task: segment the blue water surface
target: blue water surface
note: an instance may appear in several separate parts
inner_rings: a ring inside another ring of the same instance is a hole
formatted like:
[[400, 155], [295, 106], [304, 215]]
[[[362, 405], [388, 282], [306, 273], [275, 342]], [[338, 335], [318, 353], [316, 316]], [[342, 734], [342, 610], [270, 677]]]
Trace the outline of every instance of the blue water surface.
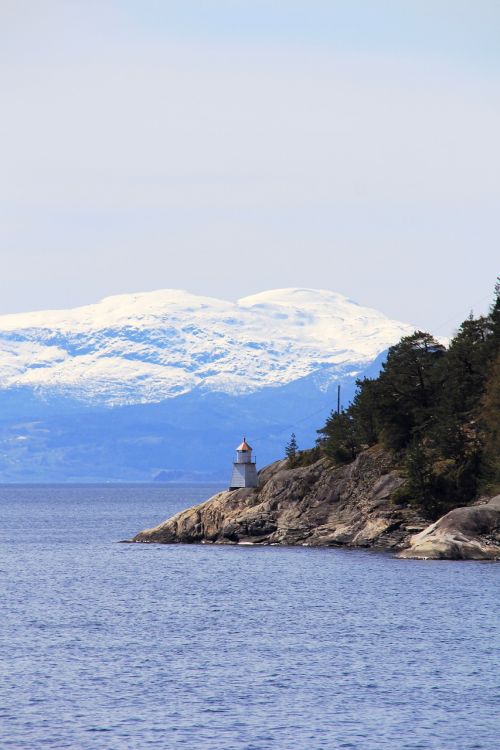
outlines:
[[0, 486], [1, 533], [0, 558], [1, 613], [0, 630], [0, 748], [98, 750], [164, 748], [171, 750], [337, 750], [495, 750], [500, 747], [500, 698], [499, 621], [500, 565], [490, 563], [405, 561], [368, 551], [269, 547], [125, 545], [115, 543], [214, 493], [214, 487], [116, 486]]

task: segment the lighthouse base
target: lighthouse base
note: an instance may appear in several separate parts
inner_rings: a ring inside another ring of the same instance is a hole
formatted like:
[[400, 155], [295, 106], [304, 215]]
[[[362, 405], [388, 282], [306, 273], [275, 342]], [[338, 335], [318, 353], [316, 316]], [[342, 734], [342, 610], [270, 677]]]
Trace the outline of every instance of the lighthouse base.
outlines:
[[231, 482], [229, 489], [252, 488], [256, 488], [258, 485], [258, 478], [255, 463], [233, 463], [233, 468]]

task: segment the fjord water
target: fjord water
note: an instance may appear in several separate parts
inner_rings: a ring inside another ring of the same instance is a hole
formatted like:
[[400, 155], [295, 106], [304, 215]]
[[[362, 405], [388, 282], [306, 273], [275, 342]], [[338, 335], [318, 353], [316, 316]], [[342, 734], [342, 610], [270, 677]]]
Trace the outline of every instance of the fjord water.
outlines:
[[367, 551], [269, 547], [124, 545], [115, 543], [214, 493], [215, 487], [92, 486], [4, 486], [0, 488], [1, 525], [0, 746], [4, 748], [104, 749], [311, 750], [350, 748], [357, 750], [491, 750], [498, 746], [500, 686], [499, 651], [500, 566], [486, 563], [405, 561]]

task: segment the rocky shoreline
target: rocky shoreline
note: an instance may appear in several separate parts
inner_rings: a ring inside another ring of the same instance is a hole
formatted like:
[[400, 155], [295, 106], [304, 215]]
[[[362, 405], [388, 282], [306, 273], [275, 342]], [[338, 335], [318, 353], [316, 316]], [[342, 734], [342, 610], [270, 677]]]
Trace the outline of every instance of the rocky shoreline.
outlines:
[[500, 495], [482, 504], [455, 509], [431, 525], [412, 506], [402, 506], [395, 502], [395, 493], [404, 483], [389, 453], [380, 447], [376, 446], [360, 454], [349, 466], [333, 467], [324, 458], [306, 467], [289, 468], [287, 460], [277, 461], [259, 472], [259, 488], [225, 491], [217, 494], [205, 502], [181, 512], [154, 528], [142, 531], [129, 541], [137, 543], [199, 543], [361, 547], [393, 552], [400, 557], [422, 559], [461, 559], [500, 560]]
[[421, 532], [411, 537], [409, 541], [409, 547], [399, 553], [399, 557], [418, 559], [453, 559], [500, 560], [500, 494], [490, 500], [479, 505], [475, 505], [454, 509], [426, 528]]

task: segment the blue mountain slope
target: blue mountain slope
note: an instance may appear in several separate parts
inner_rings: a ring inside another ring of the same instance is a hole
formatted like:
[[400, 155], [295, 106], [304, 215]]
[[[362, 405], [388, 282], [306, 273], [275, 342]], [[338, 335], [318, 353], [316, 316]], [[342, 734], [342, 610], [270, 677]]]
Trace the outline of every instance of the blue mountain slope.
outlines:
[[281, 456], [291, 432], [295, 431], [301, 447], [314, 446], [316, 431], [336, 402], [337, 384], [341, 384], [344, 404], [353, 396], [355, 378], [371, 367], [378, 369], [381, 353], [413, 328], [389, 319], [378, 311], [360, 306], [340, 294], [325, 290], [283, 289], [260, 293], [234, 302], [196, 296], [176, 289], [112, 297], [82, 308], [0, 316], [0, 481], [151, 480], [157, 476], [176, 479], [222, 480], [228, 475], [234, 447], [245, 433], [255, 446], [260, 466]]
[[[317, 429], [336, 405], [337, 383], [341, 385], [342, 403], [348, 403], [355, 390], [355, 376], [347, 375], [331, 382], [326, 367], [310, 375], [280, 387], [269, 387], [253, 393], [238, 396], [196, 389], [187, 394], [156, 403], [114, 407], [90, 406], [73, 399], [40, 398], [27, 388], [0, 391], [0, 476], [4, 482], [95, 481], [149, 481], [158, 478], [168, 481], [224, 481], [228, 479], [235, 446], [246, 433], [253, 446], [260, 466], [282, 457], [291, 432], [295, 432], [302, 448], [314, 446]], [[383, 354], [359, 376], [373, 376], [380, 370]], [[319, 387], [327, 379], [328, 386]]]

